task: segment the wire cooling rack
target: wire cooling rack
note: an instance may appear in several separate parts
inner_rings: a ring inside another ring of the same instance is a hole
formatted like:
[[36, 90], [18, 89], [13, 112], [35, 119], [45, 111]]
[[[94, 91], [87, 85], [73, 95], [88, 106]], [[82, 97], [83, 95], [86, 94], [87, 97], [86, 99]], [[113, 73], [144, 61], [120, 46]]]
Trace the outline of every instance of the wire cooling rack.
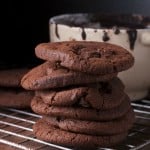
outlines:
[[[0, 111], [0, 149], [7, 150], [60, 150], [71, 150], [70, 148], [64, 147], [57, 145], [49, 143], [36, 139], [34, 135], [33, 136], [32, 127], [33, 125], [41, 116], [34, 113], [30, 110], [26, 110], [26, 111], [8, 108], [1, 108]], [[150, 100], [144, 99], [143, 100], [132, 102], [132, 105], [136, 114], [136, 122], [135, 122], [133, 127], [130, 131], [125, 141], [124, 140], [121, 144], [111, 148], [98, 148], [98, 150], [140, 150], [138, 149], [146, 150], [150, 150]]]

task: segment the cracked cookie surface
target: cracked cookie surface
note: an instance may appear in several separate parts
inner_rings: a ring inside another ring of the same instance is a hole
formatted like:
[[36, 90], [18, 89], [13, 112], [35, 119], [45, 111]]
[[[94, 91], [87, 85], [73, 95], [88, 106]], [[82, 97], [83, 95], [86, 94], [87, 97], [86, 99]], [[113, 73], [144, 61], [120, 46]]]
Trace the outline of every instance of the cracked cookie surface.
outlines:
[[34, 112], [39, 114], [42, 115], [50, 115], [55, 117], [59, 117], [72, 118], [82, 120], [93, 120], [106, 121], [116, 119], [121, 117], [127, 113], [131, 106], [130, 105], [130, 100], [128, 96], [126, 95], [124, 98], [124, 99], [120, 105], [114, 108], [106, 110], [96, 109], [87, 108], [79, 107], [71, 107], [53, 106], [49, 105], [44, 103], [41, 98], [36, 96], [32, 99], [31, 103], [31, 107]]
[[68, 119], [61, 117], [53, 117], [46, 115], [48, 116], [43, 116], [43, 120], [45, 120], [49, 124], [59, 128], [63, 130], [69, 131], [71, 132], [84, 134], [93, 135], [112, 135], [121, 133], [126, 132], [131, 128], [134, 122], [135, 118], [135, 117], [132, 107], [124, 116], [118, 119], [115, 119], [111, 121], [100, 122], [92, 121], [85, 121], [73, 119]]
[[98, 136], [75, 133], [70, 132], [62, 130], [53, 126], [47, 124], [44, 120], [40, 119], [38, 122], [37, 121], [33, 127], [33, 131], [37, 138], [56, 144], [63, 145], [63, 146], [76, 147], [105, 147], [112, 146], [124, 140], [127, 135], [127, 132], [126, 132], [119, 134], [107, 136]]
[[53, 90], [46, 90], [36, 91], [36, 96], [39, 96], [44, 102], [45, 103], [54, 106], [76, 106], [74, 107], [80, 106], [90, 108], [101, 109], [105, 110], [106, 109], [110, 109], [118, 106], [122, 102], [125, 95], [124, 90], [124, 86], [120, 79], [116, 77], [108, 82], [100, 82], [96, 84], [91, 84], [83, 86], [78, 86], [66, 88], [57, 89]]
[[68, 86], [73, 85], [79, 85], [83, 84], [92, 83], [103, 81], [108, 81], [115, 77], [116, 77], [117, 73], [114, 73], [106, 75], [92, 75], [79, 72], [75, 72], [68, 69], [64, 67], [60, 66], [58, 62], [46, 62], [32, 69], [26, 74], [23, 77], [21, 81], [21, 86], [22, 84], [23, 88], [30, 90], [38, 90], [42, 89], [55, 88]]
[[134, 59], [132, 55], [125, 49], [119, 46], [107, 43], [97, 42], [77, 41], [63, 41], [65, 42], [46, 43], [42, 43], [36, 46], [35, 51], [36, 56], [42, 59], [50, 61], [59, 61], [60, 65], [76, 71], [89, 73], [92, 74], [107, 74], [120, 72], [128, 69], [133, 66], [134, 62]]

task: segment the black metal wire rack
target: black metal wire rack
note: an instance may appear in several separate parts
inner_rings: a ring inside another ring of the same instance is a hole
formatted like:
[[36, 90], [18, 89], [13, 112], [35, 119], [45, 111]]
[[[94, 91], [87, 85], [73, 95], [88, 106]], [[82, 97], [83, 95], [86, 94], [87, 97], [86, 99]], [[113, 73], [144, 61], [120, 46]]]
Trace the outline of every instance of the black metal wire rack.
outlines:
[[[15, 149], [16, 150], [71, 150], [70, 148], [64, 147], [57, 145], [49, 143], [36, 139], [32, 132], [32, 127], [33, 125], [41, 116], [34, 113], [30, 110], [20, 110], [9, 108], [1, 108], [0, 111], [0, 145], [3, 145], [8, 148], [7, 150]], [[144, 99], [139, 101], [133, 102], [131, 103], [133, 107], [136, 114], [136, 122], [135, 122], [133, 127], [130, 131], [125, 141], [124, 140], [121, 144], [111, 148], [98, 148], [98, 150], [140, 150], [138, 149], [146, 150], [150, 150], [150, 100]]]

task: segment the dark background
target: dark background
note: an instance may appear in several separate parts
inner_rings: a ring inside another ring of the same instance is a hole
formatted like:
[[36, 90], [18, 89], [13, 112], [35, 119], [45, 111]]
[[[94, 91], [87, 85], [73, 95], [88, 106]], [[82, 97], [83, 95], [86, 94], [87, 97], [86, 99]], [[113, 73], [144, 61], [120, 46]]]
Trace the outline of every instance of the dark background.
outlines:
[[38, 0], [32, 1], [34, 0], [26, 1], [6, 0], [1, 6], [4, 10], [2, 13], [2, 17], [1, 21], [4, 28], [1, 28], [1, 32], [5, 32], [3, 36], [1, 35], [2, 39], [2, 43], [1, 47], [5, 47], [0, 49], [0, 62], [16, 63], [20, 64], [33, 63], [38, 63], [38, 59], [34, 56], [34, 49], [37, 44], [41, 42], [45, 42], [49, 41], [48, 29], [48, 24], [50, 17], [60, 14], [64, 13], [85, 12], [107, 12], [112, 13], [110, 12], [117, 13], [136, 13], [145, 15], [150, 16], [150, 0], [92, 0]]

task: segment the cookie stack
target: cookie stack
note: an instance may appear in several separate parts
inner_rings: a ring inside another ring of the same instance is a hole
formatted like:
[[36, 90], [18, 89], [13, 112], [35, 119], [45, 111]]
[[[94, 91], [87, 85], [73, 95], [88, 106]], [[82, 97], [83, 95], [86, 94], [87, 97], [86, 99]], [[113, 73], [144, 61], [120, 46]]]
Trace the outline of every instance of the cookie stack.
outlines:
[[30, 108], [31, 99], [33, 98], [34, 92], [30, 91], [28, 91], [24, 90], [21, 86], [21, 79], [24, 75], [25, 74], [30, 70], [26, 68], [18, 68], [16, 69], [1, 69], [0, 72], [0, 107], [4, 107], [21, 108]]
[[118, 72], [129, 69], [134, 63], [134, 59], [128, 51], [121, 47], [114, 45], [105, 43], [95, 42], [72, 41], [72, 42], [43, 43], [38, 45], [35, 49], [36, 56], [46, 61], [41, 65], [34, 68], [22, 78], [22, 86], [26, 89], [31, 90], [35, 90], [35, 96], [32, 101], [31, 104], [33, 111], [43, 116], [33, 127], [33, 130], [37, 138], [57, 144], [75, 147], [106, 147], [114, 145], [122, 141], [127, 136], [128, 130], [132, 127], [134, 120], [134, 113], [131, 107], [129, 98], [124, 91], [124, 86], [117, 76]]

